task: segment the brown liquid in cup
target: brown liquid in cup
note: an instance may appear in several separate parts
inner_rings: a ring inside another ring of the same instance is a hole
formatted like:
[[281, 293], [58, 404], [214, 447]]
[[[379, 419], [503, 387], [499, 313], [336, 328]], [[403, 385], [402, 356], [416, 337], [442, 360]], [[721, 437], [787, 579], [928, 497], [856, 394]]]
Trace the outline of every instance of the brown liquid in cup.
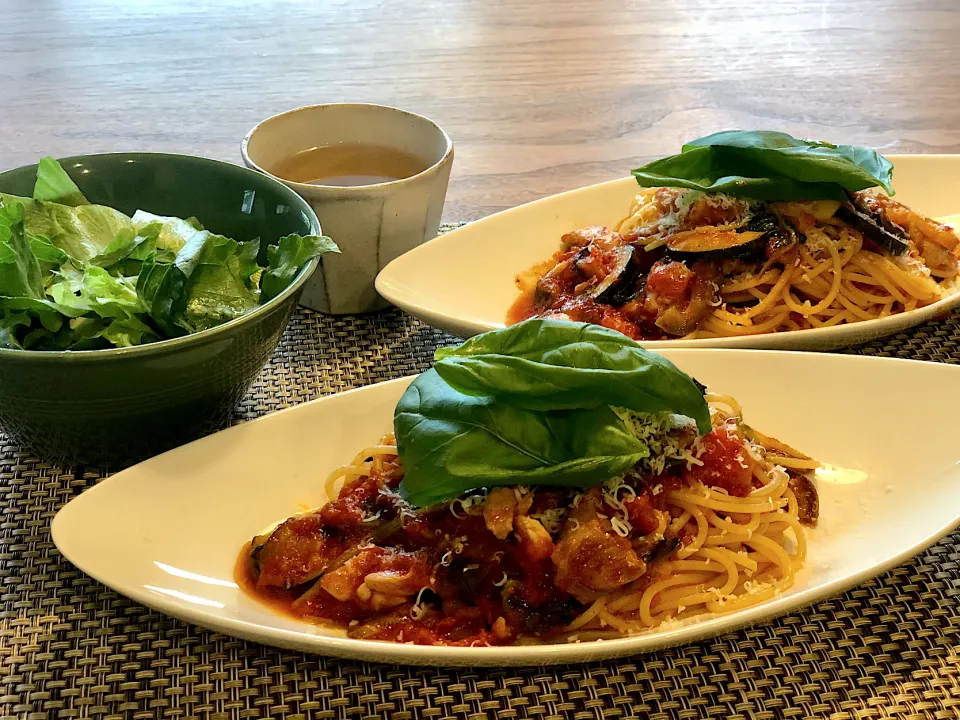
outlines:
[[427, 169], [430, 165], [419, 158], [396, 148], [378, 145], [354, 143], [342, 143], [337, 145], [320, 146], [301, 151], [277, 162], [273, 167], [267, 168], [271, 174], [290, 181], [310, 184], [336, 186], [361, 186], [389, 182], [413, 176]]

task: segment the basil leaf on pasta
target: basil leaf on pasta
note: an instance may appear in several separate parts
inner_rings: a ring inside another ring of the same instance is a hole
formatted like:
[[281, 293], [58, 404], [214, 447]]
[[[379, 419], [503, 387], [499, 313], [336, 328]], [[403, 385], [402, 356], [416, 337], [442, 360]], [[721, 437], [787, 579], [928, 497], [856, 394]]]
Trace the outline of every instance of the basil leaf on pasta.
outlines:
[[892, 195], [892, 164], [881, 155], [867, 148], [798, 139], [785, 133], [772, 131], [725, 131], [687, 142], [678, 154], [659, 159], [633, 171], [638, 183], [645, 187], [683, 187], [710, 193], [720, 193], [763, 200], [845, 200], [848, 192], [879, 186]]
[[665, 359], [642, 349], [636, 342], [612, 330], [587, 324], [536, 318], [475, 337], [458, 347], [438, 350], [436, 366], [416, 379], [403, 395], [395, 410], [394, 425], [398, 449], [405, 473], [399, 492], [412, 504], [422, 506], [445, 500], [472, 488], [514, 485], [556, 485], [586, 488], [600, 483], [631, 468], [650, 455], [649, 438], [641, 438], [623, 418], [624, 410], [642, 414], [672, 413], [693, 419], [702, 433], [710, 430], [710, 416], [701, 386]]

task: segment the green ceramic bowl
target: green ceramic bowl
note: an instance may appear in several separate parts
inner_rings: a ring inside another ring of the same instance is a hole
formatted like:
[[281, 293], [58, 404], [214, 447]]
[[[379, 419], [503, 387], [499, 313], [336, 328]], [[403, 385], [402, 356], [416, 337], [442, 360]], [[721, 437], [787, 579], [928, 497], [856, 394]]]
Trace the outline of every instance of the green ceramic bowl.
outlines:
[[[130, 348], [104, 350], [47, 352], [0, 349], [0, 428], [16, 441], [46, 460], [69, 465], [123, 466], [221, 428], [275, 349], [306, 282], [317, 266], [316, 260], [306, 266], [286, 291], [248, 314], [210, 330], [183, 337]], [[292, 190], [262, 174], [227, 163], [180, 155], [134, 153], [76, 156], [59, 161], [91, 202], [112, 206], [130, 215], [139, 208], [160, 215], [197, 218], [210, 230], [238, 240], [260, 239], [265, 244], [290, 233], [320, 234], [319, 221], [309, 205]], [[35, 181], [36, 164], [0, 173], [0, 191], [29, 197]]]

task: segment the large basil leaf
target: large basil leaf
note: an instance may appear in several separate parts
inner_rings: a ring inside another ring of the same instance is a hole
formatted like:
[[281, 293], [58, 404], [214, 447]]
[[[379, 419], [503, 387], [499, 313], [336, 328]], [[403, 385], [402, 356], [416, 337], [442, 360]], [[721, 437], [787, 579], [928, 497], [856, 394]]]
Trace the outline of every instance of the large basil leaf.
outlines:
[[632, 434], [609, 407], [545, 413], [521, 409], [488, 396], [465, 395], [448, 385], [435, 370], [429, 370], [414, 381], [404, 394], [396, 408], [394, 421], [399, 453], [403, 461], [405, 474], [399, 491], [411, 504], [422, 507], [446, 500], [473, 488], [495, 485], [532, 484], [583, 487], [599, 483], [627, 470], [649, 454], [647, 447]]
[[700, 386], [661, 356], [644, 351], [635, 341], [606, 328], [565, 321], [534, 319], [475, 337], [458, 347], [438, 350], [436, 366], [415, 380], [403, 395], [395, 410], [394, 426], [405, 475], [399, 490], [412, 504], [424, 506], [450, 498], [472, 488], [497, 485], [536, 484], [587, 487], [601, 483], [629, 469], [649, 455], [649, 446], [621, 419], [622, 407], [638, 413], [674, 413], [695, 419], [702, 433], [710, 429], [709, 411]]
[[721, 193], [764, 200], [846, 199], [846, 192], [879, 186], [892, 195], [892, 166], [886, 158], [872, 150], [860, 147], [797, 139], [785, 133], [770, 131], [724, 131], [686, 143], [679, 154], [662, 158], [632, 172], [641, 186], [649, 187], [664, 186], [689, 188], [711, 193]]
[[443, 348], [437, 351], [435, 369], [444, 380], [462, 392], [473, 395], [493, 395], [500, 401], [533, 410], [591, 409], [606, 406], [617, 406], [640, 412], [672, 412], [694, 418], [703, 434], [710, 430], [710, 415], [702, 391], [693, 380], [662, 356], [646, 351], [636, 342], [622, 334], [600, 326], [547, 319], [533, 319], [500, 330], [479, 335], [454, 348]]

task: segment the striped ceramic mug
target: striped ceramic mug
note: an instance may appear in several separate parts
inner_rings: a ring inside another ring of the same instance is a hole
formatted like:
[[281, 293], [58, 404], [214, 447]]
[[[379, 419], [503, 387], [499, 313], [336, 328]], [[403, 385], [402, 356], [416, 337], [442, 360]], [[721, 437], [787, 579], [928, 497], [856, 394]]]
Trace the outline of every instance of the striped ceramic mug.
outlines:
[[[334, 314], [362, 313], [386, 308], [389, 304], [377, 294], [373, 284], [379, 271], [393, 259], [437, 235], [453, 159], [453, 143], [443, 129], [425, 117], [387, 106], [345, 103], [307, 106], [274, 116], [255, 126], [243, 140], [241, 151], [245, 165], [277, 178], [305, 198], [314, 208], [325, 234], [337, 242], [342, 254], [325, 256], [313, 278], [306, 284], [300, 304], [322, 312]], [[368, 185], [344, 186], [290, 181], [271, 172], [285, 159], [308, 149], [346, 143], [385, 146], [419, 158], [427, 168], [411, 177]]]

